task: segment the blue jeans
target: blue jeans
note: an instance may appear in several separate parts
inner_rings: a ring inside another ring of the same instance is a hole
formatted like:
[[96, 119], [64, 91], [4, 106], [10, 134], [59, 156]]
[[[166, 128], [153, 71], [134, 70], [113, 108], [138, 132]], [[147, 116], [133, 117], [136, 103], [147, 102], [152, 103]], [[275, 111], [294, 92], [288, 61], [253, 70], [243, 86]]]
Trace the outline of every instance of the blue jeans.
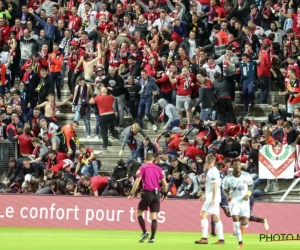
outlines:
[[146, 98], [141, 98], [140, 101], [138, 108], [138, 121], [139, 125], [143, 130], [143, 112], [145, 112], [145, 114], [148, 118], [150, 122], [152, 125], [155, 124], [154, 118], [153, 117], [150, 111], [152, 103], [152, 97], [148, 97]]
[[90, 106], [87, 106], [85, 113], [85, 116], [82, 116], [80, 114], [80, 109], [81, 105], [76, 105], [75, 108], [75, 115], [74, 120], [78, 122], [79, 122], [80, 118], [83, 117], [83, 118], [85, 125], [86, 129], [86, 133], [89, 137], [90, 135], [90, 116], [91, 110]]
[[254, 82], [252, 81], [244, 81], [243, 83], [242, 90], [243, 96], [244, 108], [244, 112], [248, 112], [249, 106], [250, 101], [254, 101], [254, 87], [253, 89]]
[[260, 83], [260, 89], [261, 87], [260, 94], [260, 103], [263, 104], [268, 104], [268, 99], [269, 93], [271, 89], [271, 77], [259, 77]]
[[172, 128], [177, 127], [181, 126], [180, 125], [180, 119], [176, 119], [174, 120], [168, 125], [167, 130], [168, 131], [172, 130]]
[[287, 104], [287, 112], [293, 114], [294, 112], [295, 107], [299, 106], [299, 103], [292, 104], [288, 103]]
[[95, 135], [99, 135], [100, 121], [100, 115], [95, 114], [97, 115], [95, 115], [96, 119], [95, 134]]
[[201, 107], [200, 118], [200, 119], [205, 121], [208, 120], [209, 120], [209, 114], [210, 116], [212, 112], [212, 108], [206, 108], [202, 109]]
[[86, 165], [82, 168], [81, 173], [82, 174], [88, 176], [88, 177], [93, 176], [97, 176], [98, 174], [98, 165], [97, 161], [93, 161], [88, 165], [86, 167]]
[[[131, 159], [133, 160], [135, 155], [136, 149], [136, 148], [132, 149], [131, 150]], [[125, 142], [124, 141], [124, 138], [123, 137], [120, 139], [121, 143]], [[131, 140], [127, 140], [127, 144], [131, 142]], [[135, 144], [137, 144], [137, 142], [135, 139]]]

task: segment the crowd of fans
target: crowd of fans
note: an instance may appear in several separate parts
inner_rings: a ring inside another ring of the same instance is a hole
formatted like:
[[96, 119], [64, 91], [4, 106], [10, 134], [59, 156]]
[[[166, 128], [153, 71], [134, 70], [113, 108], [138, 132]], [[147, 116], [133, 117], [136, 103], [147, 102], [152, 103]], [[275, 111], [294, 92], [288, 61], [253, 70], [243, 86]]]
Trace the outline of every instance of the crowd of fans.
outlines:
[[[222, 174], [226, 174], [231, 171], [231, 161], [239, 157], [245, 169], [255, 180], [254, 198], [267, 193], [271, 188], [269, 184], [262, 190], [257, 188], [262, 181], [258, 175], [258, 149], [266, 144], [280, 147], [285, 144], [294, 145], [298, 143], [298, 128], [300, 121], [300, 93], [298, 60], [300, 52], [300, 9], [296, 0], [226, 0], [100, 0], [96, 1], [66, 0], [53, 1], [47, 0], [1, 0], [0, 6], [0, 147], [5, 150], [1, 142], [5, 140], [18, 144], [18, 158], [9, 159], [9, 171], [6, 178], [0, 185], [2, 192], [11, 193], [61, 194], [117, 196], [128, 195], [135, 179], [135, 175], [142, 163], [147, 152], [155, 153], [155, 162], [162, 167], [169, 185], [169, 197], [196, 198], [201, 197], [204, 187], [206, 166], [204, 160], [207, 153], [214, 153], [217, 157], [217, 166]], [[102, 151], [108, 152], [108, 138], [120, 136], [122, 144], [119, 154], [120, 158], [127, 145], [132, 157], [125, 161], [120, 159], [110, 176], [99, 175], [102, 160], [96, 158], [94, 150], [99, 150], [79, 143], [76, 132], [82, 118], [84, 122], [86, 137], [103, 138]], [[272, 109], [265, 122], [258, 124], [246, 118], [257, 104], [268, 104], [268, 98], [271, 90], [276, 90], [287, 105], [283, 110], [277, 103], [272, 103]], [[75, 114], [73, 122], [63, 126], [57, 116], [61, 105], [70, 105]], [[146, 116], [153, 129], [157, 131], [159, 122], [164, 132], [152, 141], [143, 130]], [[235, 92], [238, 88], [242, 93], [243, 117], [236, 117], [237, 106]], [[61, 99], [66, 77], [69, 98]], [[151, 111], [153, 104], [158, 105], [159, 117], [154, 117]], [[125, 127], [125, 112], [133, 120], [132, 125]], [[96, 117], [95, 130], [91, 129], [90, 119], [93, 112]], [[135, 137], [139, 133], [145, 138], [139, 143]], [[165, 141], [165, 147], [160, 147], [159, 141], [163, 137]], [[259, 100], [255, 100], [256, 89], [260, 90]]]

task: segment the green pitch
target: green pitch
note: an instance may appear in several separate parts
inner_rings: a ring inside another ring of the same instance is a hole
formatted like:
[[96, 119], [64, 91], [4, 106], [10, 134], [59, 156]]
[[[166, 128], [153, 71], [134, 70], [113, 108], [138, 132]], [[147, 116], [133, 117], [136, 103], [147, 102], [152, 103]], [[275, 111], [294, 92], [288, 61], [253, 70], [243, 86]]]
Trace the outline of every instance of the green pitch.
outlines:
[[[114, 231], [92, 230], [56, 229], [43, 229], [21, 228], [6, 228], [2, 227], [0, 230], [0, 245], [2, 250], [14, 250], [18, 249], [25, 250], [77, 250], [94, 250], [98, 249], [109, 250], [129, 250], [136, 249], [140, 250], [145, 249], [166, 250], [205, 249], [209, 250], [216, 249], [228, 250], [237, 249], [237, 243], [236, 238], [229, 237], [228, 233], [225, 237], [226, 245], [210, 245], [218, 239], [210, 236], [208, 245], [195, 245], [194, 241], [199, 239], [200, 233], [179, 233], [157, 232], [156, 238], [154, 244], [142, 243], [138, 243], [141, 234], [137, 231]], [[268, 249], [273, 250], [292, 249], [294, 250], [299, 249], [300, 241], [278, 242], [273, 242], [269, 243], [263, 242], [259, 242], [259, 236], [252, 234], [245, 234], [244, 239], [245, 249], [254, 250], [264, 250]]]

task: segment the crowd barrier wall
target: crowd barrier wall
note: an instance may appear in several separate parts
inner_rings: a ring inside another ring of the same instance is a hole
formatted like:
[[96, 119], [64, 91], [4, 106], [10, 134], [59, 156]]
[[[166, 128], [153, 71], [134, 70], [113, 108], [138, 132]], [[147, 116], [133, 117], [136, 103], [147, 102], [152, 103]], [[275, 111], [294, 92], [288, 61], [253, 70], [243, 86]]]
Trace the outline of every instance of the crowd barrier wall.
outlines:
[[[139, 230], [138, 222], [135, 214], [139, 199], [134, 199], [130, 201], [125, 198], [80, 197], [70, 196], [57, 196], [5, 195], [0, 195], [0, 227], [25, 227], [66, 228], [112, 230]], [[158, 230], [164, 231], [201, 232], [199, 216], [201, 208], [203, 203], [196, 200], [173, 200], [169, 199], [161, 203], [161, 210], [158, 216]], [[269, 233], [278, 234], [298, 234], [300, 221], [298, 214], [300, 204], [292, 203], [255, 203], [253, 215], [259, 217], [267, 217], [270, 227]], [[250, 222], [247, 233], [266, 233], [262, 223]], [[221, 216], [224, 226], [225, 233], [232, 233], [233, 227], [231, 218], [227, 218], [221, 209]], [[145, 214], [147, 223], [151, 223], [148, 210]]]

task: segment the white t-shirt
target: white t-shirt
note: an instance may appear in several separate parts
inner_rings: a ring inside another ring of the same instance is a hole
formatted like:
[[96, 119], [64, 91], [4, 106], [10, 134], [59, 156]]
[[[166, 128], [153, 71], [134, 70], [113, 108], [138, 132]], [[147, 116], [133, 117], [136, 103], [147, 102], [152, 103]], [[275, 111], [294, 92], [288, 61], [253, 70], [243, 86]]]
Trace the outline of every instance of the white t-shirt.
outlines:
[[193, 57], [195, 54], [196, 44], [195, 40], [191, 40], [189, 39], [188, 41], [190, 45], [189, 53], [189, 57], [192, 58], [193, 58]]
[[249, 190], [249, 186], [253, 184], [253, 180], [250, 174], [246, 172], [242, 171], [240, 177], [234, 177], [232, 173], [228, 175], [224, 178], [222, 186], [224, 190], [230, 190], [231, 195], [232, 199], [233, 202], [238, 201], [236, 202], [241, 202], [246, 195]]
[[40, 129], [40, 133], [42, 136], [44, 132], [46, 132], [50, 134], [55, 134], [59, 128], [56, 124], [52, 123], [51, 122], [48, 126], [48, 130], [44, 130], [43, 128]]
[[206, 200], [212, 200], [213, 194], [213, 189], [214, 183], [217, 183], [218, 185], [216, 196], [216, 202], [220, 202], [221, 200], [221, 191], [220, 187], [221, 183], [220, 173], [218, 169], [215, 167], [213, 167], [209, 169], [207, 173], [206, 178], [205, 192]]
[[215, 81], [214, 74], [217, 72], [221, 73], [220, 74], [222, 73], [221, 68], [217, 65], [216, 64], [212, 67], [206, 63], [206, 64], [203, 65], [203, 67], [206, 71], [207, 76], [211, 81]]

